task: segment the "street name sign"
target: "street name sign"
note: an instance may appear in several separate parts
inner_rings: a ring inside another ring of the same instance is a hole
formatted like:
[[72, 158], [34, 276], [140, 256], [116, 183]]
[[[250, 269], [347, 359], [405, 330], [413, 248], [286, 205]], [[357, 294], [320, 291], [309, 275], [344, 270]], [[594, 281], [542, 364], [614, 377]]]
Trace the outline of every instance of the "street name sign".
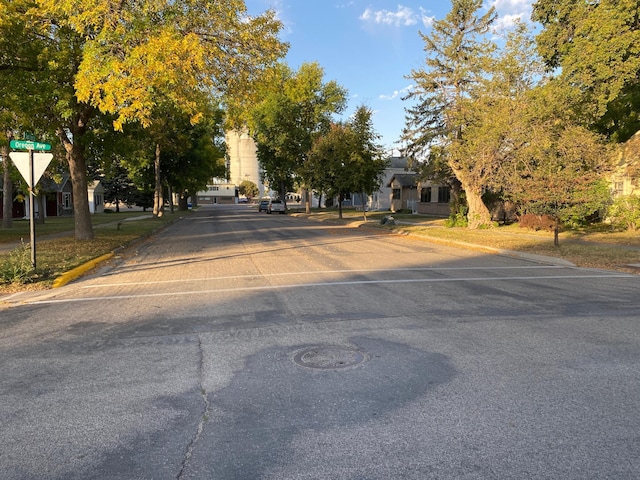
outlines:
[[47, 151], [51, 150], [51, 145], [47, 143], [25, 140], [10, 140], [10, 148], [14, 149], [33, 150], [43, 151]]

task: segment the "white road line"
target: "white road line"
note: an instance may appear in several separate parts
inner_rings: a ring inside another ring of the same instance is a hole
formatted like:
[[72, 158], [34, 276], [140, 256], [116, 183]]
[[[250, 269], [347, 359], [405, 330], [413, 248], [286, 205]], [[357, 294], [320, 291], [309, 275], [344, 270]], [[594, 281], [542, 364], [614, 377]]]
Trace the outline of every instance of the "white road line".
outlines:
[[196, 278], [163, 280], [142, 282], [133, 282], [103, 283], [91, 285], [83, 285], [79, 288], [85, 289], [106, 288], [124, 286], [153, 285], [160, 284], [183, 283], [208, 281], [219, 280], [229, 280], [267, 277], [321, 275], [326, 274], [375, 273], [405, 272], [414, 271], [459, 271], [480, 270], [547, 269], [558, 269], [569, 268], [564, 266], [547, 265], [545, 266], [534, 266], [482, 267], [415, 267], [388, 269], [321, 270], [311, 271], [289, 272], [266, 274], [259, 273], [242, 275]]
[[565, 279], [585, 279], [640, 278], [636, 275], [626, 274], [606, 274], [602, 275], [575, 275], [541, 276], [499, 277], [494, 277], [419, 279], [389, 280], [371, 280], [309, 283], [301, 284], [275, 285], [207, 290], [139, 294], [112, 296], [44, 300], [24, 303], [33, 304], [46, 304], [67, 303], [114, 300], [161, 297], [191, 296], [196, 295], [276, 290], [296, 289], [310, 287], [322, 287], [339, 286], [385, 284], [422, 283], [429, 283], [493, 281], [536, 280]]

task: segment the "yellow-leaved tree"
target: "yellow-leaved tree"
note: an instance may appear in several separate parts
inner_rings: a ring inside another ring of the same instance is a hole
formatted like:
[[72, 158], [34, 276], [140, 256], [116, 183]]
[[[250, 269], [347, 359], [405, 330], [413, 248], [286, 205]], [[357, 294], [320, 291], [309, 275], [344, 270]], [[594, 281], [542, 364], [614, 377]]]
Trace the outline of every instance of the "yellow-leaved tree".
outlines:
[[[12, 13], [0, 20], [0, 26], [12, 32], [12, 39], [0, 32], [0, 81], [10, 81], [18, 87], [17, 69], [27, 68], [41, 73], [30, 86], [40, 110], [47, 115], [66, 151], [73, 184], [77, 239], [88, 239], [93, 237], [86, 190], [85, 136], [95, 115], [104, 114], [113, 118], [113, 127], [118, 130], [128, 123], [138, 122], [147, 128], [169, 106], [189, 116], [195, 124], [212, 102], [222, 103], [225, 97], [232, 98], [250, 91], [266, 70], [286, 53], [287, 46], [277, 38], [281, 25], [272, 10], [257, 16], [249, 16], [243, 0], [140, 0], [135, 2], [110, 0], [0, 0], [0, 11]], [[43, 47], [28, 61], [19, 56], [15, 47], [34, 39]]]

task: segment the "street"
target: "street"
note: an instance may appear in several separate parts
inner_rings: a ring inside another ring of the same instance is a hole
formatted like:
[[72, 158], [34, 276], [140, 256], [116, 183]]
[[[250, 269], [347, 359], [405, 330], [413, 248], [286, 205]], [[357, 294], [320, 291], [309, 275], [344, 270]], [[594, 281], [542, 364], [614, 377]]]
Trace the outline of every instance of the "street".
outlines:
[[640, 275], [577, 268], [436, 245], [417, 238], [281, 215], [266, 215], [250, 205], [209, 206], [173, 224], [87, 277], [55, 290], [28, 294], [0, 310], [0, 478], [5, 479], [522, 479], [640, 479]]

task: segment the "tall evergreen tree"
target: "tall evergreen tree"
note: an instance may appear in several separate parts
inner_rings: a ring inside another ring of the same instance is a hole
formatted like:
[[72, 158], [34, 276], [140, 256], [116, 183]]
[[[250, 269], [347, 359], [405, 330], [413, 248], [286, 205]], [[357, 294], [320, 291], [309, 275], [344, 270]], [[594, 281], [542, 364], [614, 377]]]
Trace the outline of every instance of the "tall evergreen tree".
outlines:
[[482, 81], [490, 64], [495, 45], [485, 37], [496, 17], [495, 8], [491, 8], [483, 15], [478, 14], [483, 5], [482, 0], [453, 0], [451, 10], [445, 18], [432, 24], [432, 32], [428, 35], [421, 34], [427, 55], [424, 68], [412, 71], [408, 77], [416, 83], [406, 100], [416, 100], [417, 105], [407, 108], [407, 124], [403, 132], [403, 140], [407, 145], [406, 154], [413, 157], [441, 156], [436, 161], [448, 166], [465, 191], [468, 205], [469, 227], [474, 228], [491, 223], [490, 213], [482, 199], [484, 186], [473, 177], [474, 166], [477, 159], [461, 155], [459, 147], [465, 139], [465, 132], [469, 119], [466, 107], [475, 90]]

